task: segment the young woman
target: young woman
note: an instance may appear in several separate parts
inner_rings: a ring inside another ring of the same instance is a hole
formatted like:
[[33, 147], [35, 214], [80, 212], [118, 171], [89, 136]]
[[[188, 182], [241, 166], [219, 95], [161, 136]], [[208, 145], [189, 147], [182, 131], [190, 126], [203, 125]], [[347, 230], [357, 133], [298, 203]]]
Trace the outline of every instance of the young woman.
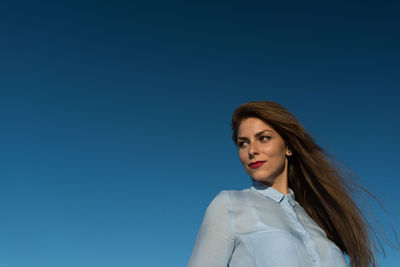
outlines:
[[233, 141], [237, 146], [240, 160], [252, 181], [252, 187], [240, 191], [228, 190], [221, 191], [209, 205], [204, 216], [189, 263], [187, 267], [267, 267], [272, 266], [297, 267], [304, 266], [339, 267], [346, 266], [344, 252], [348, 255], [352, 267], [376, 266], [373, 250], [375, 246], [372, 233], [361, 212], [349, 194], [351, 184], [346, 178], [341, 176], [335, 165], [322, 148], [317, 145], [292, 114], [277, 103], [266, 101], [254, 101], [239, 106], [234, 112], [232, 118]]

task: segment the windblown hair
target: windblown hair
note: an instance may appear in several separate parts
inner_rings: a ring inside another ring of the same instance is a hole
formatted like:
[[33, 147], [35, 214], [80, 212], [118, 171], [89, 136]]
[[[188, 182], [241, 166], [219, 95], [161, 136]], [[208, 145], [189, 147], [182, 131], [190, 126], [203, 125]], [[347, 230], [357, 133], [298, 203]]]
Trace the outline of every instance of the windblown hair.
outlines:
[[375, 254], [376, 244], [372, 229], [365, 217], [350, 195], [351, 190], [355, 187], [362, 188], [343, 175], [332, 157], [325, 152], [311, 137], [292, 114], [279, 104], [268, 101], [251, 101], [240, 106], [233, 112], [231, 125], [233, 130], [232, 139], [237, 146], [238, 129], [242, 120], [251, 117], [260, 119], [271, 126], [283, 139], [293, 153], [288, 159], [288, 185], [294, 192], [297, 200], [309, 215], [326, 233], [329, 239], [333, 241], [339, 248], [349, 256], [351, 267], [359, 267], [376, 266]]

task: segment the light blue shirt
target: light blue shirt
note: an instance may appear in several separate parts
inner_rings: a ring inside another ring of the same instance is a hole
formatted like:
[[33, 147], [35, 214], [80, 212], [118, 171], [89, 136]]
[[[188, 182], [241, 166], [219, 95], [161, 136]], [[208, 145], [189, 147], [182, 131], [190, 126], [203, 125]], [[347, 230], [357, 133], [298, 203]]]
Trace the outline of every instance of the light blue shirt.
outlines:
[[289, 189], [290, 193], [286, 195], [260, 182], [254, 181], [251, 187], [240, 191], [232, 190], [223, 190], [212, 200], [205, 213], [189, 262], [188, 267], [272, 267], [280, 266], [289, 267], [347, 267], [343, 253], [334, 243], [327, 238], [326, 234], [305, 211], [295, 199], [293, 191]]

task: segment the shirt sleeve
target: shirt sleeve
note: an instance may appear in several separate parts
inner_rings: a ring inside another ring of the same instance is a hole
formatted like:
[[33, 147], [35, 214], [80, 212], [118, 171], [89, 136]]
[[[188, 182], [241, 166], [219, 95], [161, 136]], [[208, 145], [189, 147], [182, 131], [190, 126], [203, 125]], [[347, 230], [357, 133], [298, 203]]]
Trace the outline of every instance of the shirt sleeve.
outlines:
[[228, 192], [224, 191], [220, 191], [209, 205], [205, 213], [189, 262], [187, 267], [228, 267], [234, 248], [235, 235], [233, 229], [233, 225], [231, 221], [231, 212]]

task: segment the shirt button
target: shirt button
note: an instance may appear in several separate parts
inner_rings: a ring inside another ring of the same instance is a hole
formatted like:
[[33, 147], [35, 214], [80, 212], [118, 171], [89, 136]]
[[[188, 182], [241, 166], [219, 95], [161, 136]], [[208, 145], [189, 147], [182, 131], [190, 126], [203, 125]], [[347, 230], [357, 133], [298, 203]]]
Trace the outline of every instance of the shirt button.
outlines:
[[313, 255], [312, 260], [313, 262], [317, 262], [318, 261], [318, 257], [314, 256]]

